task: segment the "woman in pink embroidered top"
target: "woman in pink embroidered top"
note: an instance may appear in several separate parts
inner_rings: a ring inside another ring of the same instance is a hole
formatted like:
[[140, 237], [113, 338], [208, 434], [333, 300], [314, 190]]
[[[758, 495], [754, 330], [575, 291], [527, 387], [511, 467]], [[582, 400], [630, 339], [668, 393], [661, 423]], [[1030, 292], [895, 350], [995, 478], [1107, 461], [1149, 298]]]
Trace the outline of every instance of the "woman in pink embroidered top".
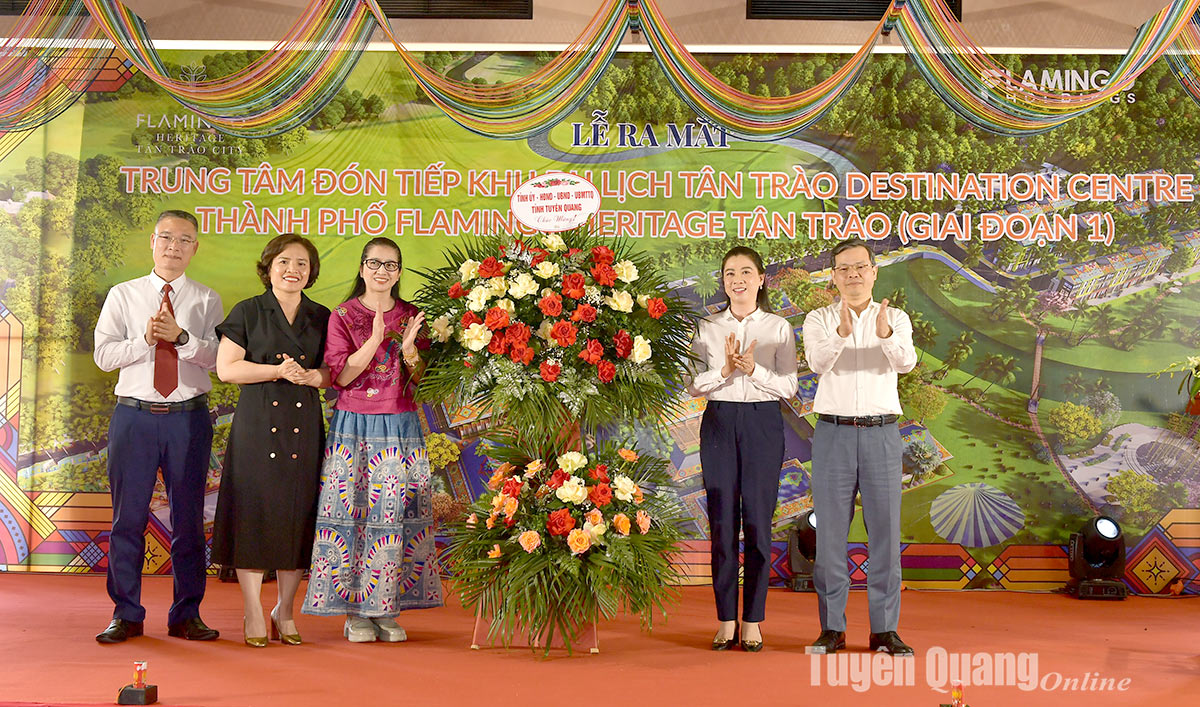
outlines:
[[418, 351], [429, 347], [428, 338], [419, 335], [424, 316], [414, 305], [399, 298], [398, 282], [402, 271], [399, 247], [389, 238], [376, 238], [366, 243], [351, 296], [330, 315], [325, 357], [338, 396], [325, 449], [310, 579], [302, 612], [315, 615], [346, 615], [344, 634], [351, 642], [404, 641], [407, 634], [395, 621], [401, 610], [441, 606], [443, 602], [434, 546], [430, 472], [413, 392], [424, 367]]

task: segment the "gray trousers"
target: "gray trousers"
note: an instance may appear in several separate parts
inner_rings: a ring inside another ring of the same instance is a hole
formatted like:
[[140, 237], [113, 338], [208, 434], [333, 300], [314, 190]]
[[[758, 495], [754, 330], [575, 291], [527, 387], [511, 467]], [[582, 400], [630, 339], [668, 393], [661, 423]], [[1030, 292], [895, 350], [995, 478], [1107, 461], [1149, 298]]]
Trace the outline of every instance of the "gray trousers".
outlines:
[[897, 423], [867, 428], [817, 421], [812, 448], [812, 494], [817, 523], [817, 546], [814, 581], [819, 598], [819, 610], [822, 630], [844, 631], [846, 626], [845, 609], [850, 585], [847, 555], [847, 540], [856, 491], [861, 493], [863, 515], [869, 538], [868, 595], [871, 633], [896, 631], [899, 617], [901, 577], [900, 554], [900, 528], [902, 444]]

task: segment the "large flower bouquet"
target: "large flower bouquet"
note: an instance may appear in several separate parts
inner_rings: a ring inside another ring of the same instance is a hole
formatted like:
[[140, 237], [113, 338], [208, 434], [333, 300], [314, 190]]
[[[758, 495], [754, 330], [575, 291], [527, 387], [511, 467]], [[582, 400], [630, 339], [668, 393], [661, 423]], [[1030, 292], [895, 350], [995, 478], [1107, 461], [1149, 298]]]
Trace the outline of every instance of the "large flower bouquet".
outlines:
[[616, 421], [657, 416], [675, 404], [688, 357], [693, 321], [686, 303], [670, 295], [650, 256], [635, 253], [627, 241], [599, 238], [583, 228], [561, 234], [547, 234], [526, 240], [505, 235], [478, 238], [446, 252], [446, 265], [419, 273], [427, 280], [416, 298], [430, 325], [432, 343], [430, 363], [419, 390], [423, 399], [487, 404], [494, 413], [503, 412], [504, 423], [531, 436], [537, 431], [551, 434], [578, 424], [586, 432]]
[[569, 649], [579, 629], [601, 617], [612, 618], [619, 609], [640, 614], [645, 626], [650, 627], [655, 609], [662, 611], [678, 578], [670, 559], [681, 537], [681, 511], [673, 494], [661, 492], [671, 479], [668, 463], [605, 442], [587, 454], [577, 451], [555, 452], [555, 442], [523, 451], [517, 439], [505, 436], [493, 451], [498, 463], [488, 483], [488, 490], [468, 510], [469, 515], [455, 528], [450, 557], [463, 603], [491, 619], [491, 635], [508, 645], [518, 630], [527, 632], [530, 645], [548, 645], [557, 633]]

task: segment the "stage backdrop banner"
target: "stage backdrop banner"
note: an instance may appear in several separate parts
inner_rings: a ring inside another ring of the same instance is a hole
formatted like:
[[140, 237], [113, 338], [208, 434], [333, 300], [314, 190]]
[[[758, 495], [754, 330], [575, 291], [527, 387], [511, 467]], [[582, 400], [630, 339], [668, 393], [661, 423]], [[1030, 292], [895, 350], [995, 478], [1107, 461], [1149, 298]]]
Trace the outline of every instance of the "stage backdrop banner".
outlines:
[[[832, 302], [826, 250], [841, 237], [869, 239], [881, 265], [874, 294], [911, 314], [921, 364], [901, 380], [904, 421], [903, 566], [910, 587], [1057, 589], [1067, 580], [1066, 547], [1070, 534], [1099, 512], [1120, 520], [1130, 549], [1125, 580], [1138, 593], [1196, 592], [1200, 565], [1200, 428], [1175, 380], [1150, 375], [1200, 350], [1199, 217], [1194, 201], [1200, 112], [1161, 60], [1110, 103], [1045, 135], [1002, 138], [968, 126], [937, 98], [905, 54], [874, 54], [859, 81], [812, 129], [770, 143], [741, 141], [695, 116], [673, 91], [649, 53], [621, 53], [575, 112], [547, 132], [520, 141], [483, 138], [456, 125], [427, 98], [394, 52], [366, 52], [337, 96], [304, 127], [253, 141], [223, 135], [120, 61], [80, 102], [41, 130], [0, 140], [0, 337], [0, 570], [104, 572], [110, 519], [105, 440], [115, 378], [92, 363], [92, 329], [109, 286], [150, 272], [152, 220], [163, 209], [189, 209], [200, 221], [201, 244], [187, 274], [220, 292], [226, 308], [262, 290], [253, 265], [267, 239], [289, 230], [309, 236], [321, 251], [321, 277], [308, 294], [329, 307], [344, 300], [367, 238], [388, 235], [403, 247], [405, 294], [420, 285], [411, 270], [440, 264], [442, 250], [471, 235], [525, 231], [510, 212], [510, 199], [523, 181], [548, 172], [573, 172], [596, 186], [602, 199], [594, 228], [629, 238], [661, 259], [676, 291], [703, 313], [720, 307], [719, 259], [734, 244], [750, 245], [764, 254], [775, 310], [794, 324], [799, 342], [805, 312]], [[691, 582], [708, 582], [707, 522], [697, 445], [703, 400], [683, 400], [678, 414], [653, 425], [624, 423], [609, 434], [670, 459], [695, 538], [681, 557]], [[701, 56], [714, 75], [738, 89], [766, 97], [796, 93], [830, 76], [847, 56], [757, 54]], [[787, 439], [776, 524], [782, 532], [809, 507], [815, 377], [801, 360], [800, 394], [785, 404]], [[491, 411], [432, 404], [421, 409], [426, 432], [445, 434], [464, 450], [457, 462], [437, 472], [438, 490], [460, 501], [475, 498], [485, 482], [477, 435]], [[1000, 56], [1013, 77], [1045, 91], [1098, 90], [1106, 84], [1116, 56]], [[426, 64], [454, 79], [489, 85], [529, 74], [550, 54], [480, 50], [424, 53]], [[191, 82], [228, 75], [254, 59], [255, 53], [199, 50], [169, 53], [172, 75]], [[216, 428], [208, 485], [210, 522], [237, 387], [217, 383], [210, 400]], [[160, 487], [147, 533], [146, 572], [169, 572], [169, 517]], [[849, 546], [856, 584], [866, 580], [866, 534], [858, 513]], [[788, 575], [785, 555], [777, 548], [776, 574]]]

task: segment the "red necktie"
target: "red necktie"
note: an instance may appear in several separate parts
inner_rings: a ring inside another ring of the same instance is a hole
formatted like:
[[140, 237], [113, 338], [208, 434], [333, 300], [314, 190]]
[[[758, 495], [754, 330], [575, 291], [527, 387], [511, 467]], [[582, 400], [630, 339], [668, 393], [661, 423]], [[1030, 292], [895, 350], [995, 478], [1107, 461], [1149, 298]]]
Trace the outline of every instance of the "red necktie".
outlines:
[[[161, 340], [157, 340], [156, 345], [153, 384], [156, 391], [165, 398], [175, 391], [178, 386], [178, 353], [173, 343]], [[162, 289], [163, 295], [162, 303], [166, 305], [167, 311], [174, 315], [169, 296], [172, 290], [171, 286], [168, 282]]]

